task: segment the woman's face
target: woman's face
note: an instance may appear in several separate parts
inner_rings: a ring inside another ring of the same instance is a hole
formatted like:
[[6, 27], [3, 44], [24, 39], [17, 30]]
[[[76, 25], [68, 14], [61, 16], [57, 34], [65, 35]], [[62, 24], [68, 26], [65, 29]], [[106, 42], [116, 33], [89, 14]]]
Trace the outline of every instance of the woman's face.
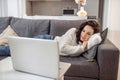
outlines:
[[83, 29], [80, 36], [80, 40], [84, 42], [84, 41], [88, 41], [91, 36], [92, 34], [93, 36], [94, 31], [92, 27], [88, 25], [86, 25]]

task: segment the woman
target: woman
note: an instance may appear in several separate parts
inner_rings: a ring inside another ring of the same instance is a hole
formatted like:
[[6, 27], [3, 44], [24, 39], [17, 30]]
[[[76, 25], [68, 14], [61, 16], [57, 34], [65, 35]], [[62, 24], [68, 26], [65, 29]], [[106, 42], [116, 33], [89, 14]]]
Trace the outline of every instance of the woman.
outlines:
[[60, 51], [61, 51], [60, 55], [68, 56], [68, 55], [72, 56], [79, 55], [84, 52], [87, 46], [88, 41], [90, 37], [94, 34], [99, 32], [100, 30], [100, 26], [96, 21], [92, 20], [91, 21], [87, 21], [83, 23], [78, 27], [80, 28], [72, 28], [68, 30], [65, 34], [60, 37], [55, 37], [55, 40], [57, 40], [59, 44]]

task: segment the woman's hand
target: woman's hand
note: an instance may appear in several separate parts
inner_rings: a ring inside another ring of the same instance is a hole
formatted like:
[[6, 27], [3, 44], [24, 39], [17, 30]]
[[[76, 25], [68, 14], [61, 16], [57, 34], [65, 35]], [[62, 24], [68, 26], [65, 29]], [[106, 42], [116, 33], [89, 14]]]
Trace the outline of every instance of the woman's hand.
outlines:
[[87, 46], [88, 41], [84, 41], [83, 44], [82, 43], [84, 50]]

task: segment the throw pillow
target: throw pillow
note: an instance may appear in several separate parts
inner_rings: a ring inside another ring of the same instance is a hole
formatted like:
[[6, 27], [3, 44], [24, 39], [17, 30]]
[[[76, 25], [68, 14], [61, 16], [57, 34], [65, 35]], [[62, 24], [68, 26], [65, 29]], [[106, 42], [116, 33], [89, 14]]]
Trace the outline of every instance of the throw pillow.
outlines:
[[83, 55], [83, 56], [89, 60], [93, 60], [96, 54], [98, 46], [101, 42], [102, 40], [100, 33], [95, 33], [97, 34], [92, 35], [88, 41], [87, 50]]
[[[88, 47], [87, 48], [89, 49], [83, 55], [84, 57], [87, 58], [89, 61], [93, 61], [95, 57], [98, 49], [98, 46], [105, 41], [106, 37], [107, 37], [107, 33], [108, 33], [108, 28], [107, 28], [101, 32], [101, 38], [103, 39], [99, 42], [99, 38], [97, 38], [98, 36], [97, 36], [96, 39], [93, 38], [94, 36], [96, 36], [97, 34], [93, 35], [93, 37], [91, 37], [91, 39], [89, 39], [89, 41], [88, 41]], [[90, 44], [91, 41], [91, 44]], [[92, 39], [93, 38], [93, 40]], [[92, 41], [94, 41], [92, 42]], [[92, 44], [92, 43], [94, 43]], [[98, 40], [97, 40], [98, 39]]]
[[95, 45], [100, 43], [102, 40], [100, 33], [95, 33], [97, 34], [92, 35], [88, 41], [87, 49], [89, 49]]
[[0, 44], [1, 46], [5, 46], [8, 45], [8, 36], [18, 36], [14, 30], [12, 29], [10, 25], [0, 34]]
[[108, 29], [107, 27], [106, 29], [101, 32], [102, 42], [100, 43], [103, 43], [107, 37]]

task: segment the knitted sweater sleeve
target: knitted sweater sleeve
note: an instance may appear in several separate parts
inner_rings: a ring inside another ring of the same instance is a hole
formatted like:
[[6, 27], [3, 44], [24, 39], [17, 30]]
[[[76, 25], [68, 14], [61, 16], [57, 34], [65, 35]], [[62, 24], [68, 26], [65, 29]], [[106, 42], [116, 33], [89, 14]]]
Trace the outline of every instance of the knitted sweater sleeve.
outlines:
[[60, 50], [62, 55], [69, 55], [73, 56], [80, 55], [84, 50], [83, 46], [81, 45], [83, 44], [77, 44], [76, 41], [76, 28], [72, 28], [68, 30], [61, 38], [59, 42], [59, 44]]

